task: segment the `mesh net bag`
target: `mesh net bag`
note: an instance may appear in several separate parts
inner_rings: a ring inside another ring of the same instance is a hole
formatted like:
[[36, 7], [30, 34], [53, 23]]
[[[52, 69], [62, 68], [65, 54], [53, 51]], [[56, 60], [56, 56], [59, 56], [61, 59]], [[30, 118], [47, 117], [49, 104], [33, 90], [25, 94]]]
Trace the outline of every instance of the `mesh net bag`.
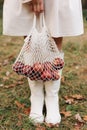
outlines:
[[17, 58], [12, 67], [13, 69], [17, 74], [24, 75], [32, 80], [41, 80], [45, 81], [54, 80], [58, 80], [60, 78], [59, 71], [59, 70], [63, 68], [64, 64], [63, 57], [63, 53], [60, 53], [53, 38], [51, 36], [45, 24], [44, 16], [42, 13], [42, 21], [43, 25], [41, 31], [42, 32], [37, 31], [36, 26], [36, 15], [34, 15], [33, 27], [32, 27], [31, 31], [28, 36], [24, 39], [24, 44]]

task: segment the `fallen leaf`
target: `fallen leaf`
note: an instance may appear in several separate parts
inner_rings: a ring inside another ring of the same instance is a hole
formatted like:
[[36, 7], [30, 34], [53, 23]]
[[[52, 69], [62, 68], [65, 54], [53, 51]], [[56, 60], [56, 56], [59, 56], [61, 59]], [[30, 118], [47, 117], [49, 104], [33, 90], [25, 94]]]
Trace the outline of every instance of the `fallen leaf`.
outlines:
[[87, 115], [82, 118], [84, 119], [82, 120], [87, 121]]
[[15, 57], [15, 54], [13, 54], [9, 56], [8, 59], [11, 60]]
[[16, 84], [11, 84], [10, 83], [9, 88], [12, 88], [16, 86]]
[[16, 86], [15, 84], [11, 84], [9, 85], [5, 85], [4, 88], [8, 88], [6, 89], [12, 88]]
[[10, 77], [5, 76], [4, 75], [3, 80], [4, 82], [10, 79], [8, 78]]
[[0, 84], [0, 87], [3, 87], [4, 85], [5, 84]]
[[84, 97], [83, 96], [79, 94], [74, 94], [76, 95], [72, 95], [71, 97], [78, 100], [84, 99]]
[[46, 126], [50, 128], [59, 127], [59, 124], [58, 123], [54, 125], [55, 124], [49, 123], [45, 123]]
[[16, 85], [20, 85], [24, 84], [24, 81], [17, 81]]
[[79, 113], [75, 115], [75, 119], [79, 121], [79, 122], [83, 122], [83, 121]]
[[75, 123], [74, 127], [75, 129], [73, 130], [81, 130], [81, 127], [85, 124], [81, 122], [76, 122], [78, 123]]
[[61, 78], [62, 83], [66, 82], [65, 81], [65, 77], [63, 75]]
[[0, 63], [0, 68], [2, 65], [2, 63]]
[[26, 105], [19, 103], [21, 102], [15, 101], [15, 105], [16, 104], [18, 108], [20, 108], [24, 109], [24, 106]]
[[9, 85], [5, 85], [4, 88], [8, 89], [9, 87]]
[[22, 123], [21, 121], [18, 121], [16, 125], [19, 127], [23, 124]]
[[41, 124], [37, 124], [37, 128], [34, 130], [46, 130], [46, 128], [42, 126], [39, 125]]
[[21, 118], [23, 118], [21, 114], [18, 114], [18, 119], [21, 120], [23, 119]]
[[9, 76], [10, 74], [10, 72], [8, 70], [6, 73], [6, 76]]
[[24, 114], [29, 115], [30, 111], [30, 108], [25, 108], [24, 113]]
[[79, 66], [74, 67], [77, 69], [78, 69], [81, 67]]
[[61, 114], [63, 114], [65, 118], [68, 117], [70, 117], [72, 115], [71, 112], [72, 111], [62, 111]]
[[64, 96], [64, 98], [66, 101], [69, 97], [68, 96]]
[[9, 62], [7, 58], [5, 61], [4, 59], [3, 66], [6, 66]]
[[69, 104], [70, 104], [74, 103], [74, 99], [70, 98], [65, 101], [65, 102]]

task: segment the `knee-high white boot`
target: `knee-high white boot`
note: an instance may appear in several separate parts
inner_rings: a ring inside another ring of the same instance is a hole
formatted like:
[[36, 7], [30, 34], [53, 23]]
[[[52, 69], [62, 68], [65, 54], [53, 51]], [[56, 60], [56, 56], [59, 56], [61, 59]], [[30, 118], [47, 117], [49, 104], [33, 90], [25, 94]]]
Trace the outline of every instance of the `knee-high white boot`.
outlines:
[[[55, 125], [56, 124], [61, 122], [61, 117], [59, 109], [59, 98], [58, 94], [60, 87], [61, 82], [61, 78], [62, 70], [59, 71], [60, 75], [60, 79], [56, 81], [49, 81], [45, 82], [45, 89], [46, 93], [45, 100], [46, 105], [47, 113], [45, 120], [46, 123], [51, 123]], [[64, 54], [62, 51], [60, 57], [61, 58], [63, 59], [64, 58]]]
[[34, 121], [34, 123], [42, 123], [44, 121], [44, 117], [42, 113], [44, 101], [44, 95], [43, 86], [43, 82], [41, 81], [32, 81], [29, 79], [28, 79], [31, 92], [31, 99], [30, 97], [31, 103], [31, 109], [30, 113], [29, 118], [33, 120], [31, 121]]
[[50, 123], [55, 124], [60, 123], [61, 119], [60, 113], [59, 110], [59, 98], [58, 93], [60, 86], [60, 79], [56, 81], [49, 81], [45, 82], [45, 88], [46, 94], [45, 99], [47, 114], [45, 120], [46, 123]]

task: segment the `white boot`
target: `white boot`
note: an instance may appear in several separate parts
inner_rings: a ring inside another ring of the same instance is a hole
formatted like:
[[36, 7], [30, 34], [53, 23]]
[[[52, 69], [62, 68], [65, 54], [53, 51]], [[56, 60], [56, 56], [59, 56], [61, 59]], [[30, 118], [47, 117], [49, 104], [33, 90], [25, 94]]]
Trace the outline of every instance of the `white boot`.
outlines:
[[41, 81], [32, 81], [29, 79], [28, 79], [31, 92], [31, 96], [30, 101], [31, 99], [31, 109], [30, 113], [29, 118], [32, 119], [33, 122], [36, 123], [43, 123], [44, 119], [43, 113], [42, 113], [44, 101], [44, 95], [43, 86], [43, 82]]
[[56, 81], [49, 81], [45, 82], [45, 88], [46, 94], [45, 99], [47, 114], [45, 120], [46, 123], [50, 123], [55, 124], [60, 123], [61, 119], [60, 113], [59, 110], [59, 100], [58, 93], [60, 86], [60, 79]]
[[[58, 93], [60, 88], [61, 78], [62, 70], [59, 71], [60, 75], [60, 79], [56, 81], [48, 81], [43, 84], [45, 84], [45, 88], [46, 94], [45, 99], [47, 114], [45, 120], [46, 123], [52, 123], [54, 125], [61, 122], [61, 116], [59, 110], [59, 98]], [[63, 59], [64, 59], [64, 54], [61, 50], [60, 54], [60, 58]]]

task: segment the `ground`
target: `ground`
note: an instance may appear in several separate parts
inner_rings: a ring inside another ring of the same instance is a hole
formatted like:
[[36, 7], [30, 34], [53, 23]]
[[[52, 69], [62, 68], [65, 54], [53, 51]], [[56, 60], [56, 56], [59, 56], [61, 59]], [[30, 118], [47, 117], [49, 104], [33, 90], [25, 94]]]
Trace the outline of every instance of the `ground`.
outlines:
[[[23, 44], [23, 37], [16, 37], [0, 36], [0, 130], [52, 130], [50, 129], [57, 130], [87, 130], [87, 21], [85, 20], [85, 16], [87, 12], [84, 12], [84, 25], [85, 31], [84, 35], [76, 37], [72, 37], [64, 38], [63, 47], [63, 48], [65, 55], [65, 66], [63, 70], [61, 87], [59, 92], [60, 100], [60, 110], [62, 117], [62, 121], [59, 127], [60, 128], [53, 127], [55, 128], [51, 128], [43, 124], [41, 125], [43, 126], [34, 126], [30, 120], [29, 121], [28, 116], [30, 109], [30, 102], [29, 98], [30, 96], [30, 92], [27, 80], [25, 77], [19, 76], [12, 71], [12, 65], [14, 62], [19, 51]], [[0, 18], [0, 33], [2, 32], [1, 29], [2, 28], [1, 23], [2, 20]]]

